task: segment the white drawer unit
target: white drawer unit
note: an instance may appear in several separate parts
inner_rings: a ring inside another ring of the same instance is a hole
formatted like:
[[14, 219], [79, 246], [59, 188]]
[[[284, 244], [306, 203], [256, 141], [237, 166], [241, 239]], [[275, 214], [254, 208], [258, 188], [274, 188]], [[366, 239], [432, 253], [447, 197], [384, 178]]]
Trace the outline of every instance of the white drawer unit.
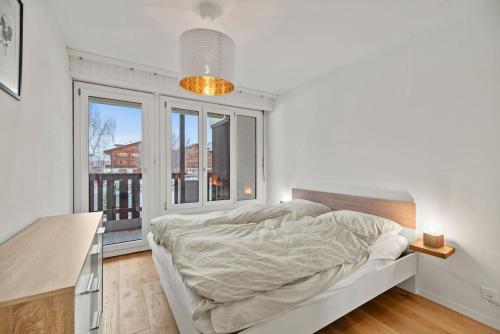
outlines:
[[104, 228], [101, 222], [97, 229], [86, 259], [81, 271], [80, 276], [75, 289], [75, 334], [96, 332], [99, 327], [102, 313], [102, 307], [103, 295], [102, 288], [103, 270], [102, 266], [103, 250], [103, 238]]
[[36, 324], [36, 332], [57, 333], [97, 333], [101, 322], [103, 294], [102, 288], [103, 284], [103, 241], [102, 212], [48, 217], [41, 219], [0, 246], [0, 329], [0, 334], [9, 333], [28, 333], [33, 331], [33, 324]]

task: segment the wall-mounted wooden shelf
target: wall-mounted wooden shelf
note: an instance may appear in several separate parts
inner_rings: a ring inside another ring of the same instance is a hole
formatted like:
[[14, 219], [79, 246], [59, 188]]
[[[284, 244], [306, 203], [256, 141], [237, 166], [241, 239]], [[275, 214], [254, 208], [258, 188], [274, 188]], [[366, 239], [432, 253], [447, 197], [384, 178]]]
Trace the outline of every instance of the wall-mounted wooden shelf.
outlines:
[[418, 239], [409, 246], [410, 250], [416, 251], [419, 252], [444, 259], [448, 258], [450, 256], [455, 253], [455, 248], [447, 245], [444, 246], [439, 248], [435, 248], [429, 247], [424, 245], [422, 239]]

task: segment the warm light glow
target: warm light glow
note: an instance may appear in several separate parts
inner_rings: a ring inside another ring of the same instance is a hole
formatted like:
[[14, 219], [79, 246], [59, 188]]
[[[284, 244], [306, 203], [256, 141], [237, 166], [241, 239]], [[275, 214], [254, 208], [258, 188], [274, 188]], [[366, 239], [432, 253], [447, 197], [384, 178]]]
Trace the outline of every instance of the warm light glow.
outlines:
[[436, 235], [437, 231], [435, 224], [431, 224], [430, 230], [429, 232], [434, 235]]
[[184, 78], [179, 81], [179, 85], [183, 88], [191, 92], [202, 95], [207, 96], [214, 96], [221, 95], [229, 93], [234, 90], [234, 85], [230, 82], [220, 78], [208, 76], [195, 76], [193, 77], [188, 77]]
[[442, 233], [438, 227], [435, 223], [431, 223], [426, 233], [433, 235], [441, 235]]
[[212, 186], [221, 186], [222, 184], [222, 180], [221, 180], [217, 178], [213, 178], [211, 179], [212, 183], [211, 181]]
[[243, 191], [245, 195], [251, 195], [253, 194], [253, 190], [252, 187], [248, 186], [247, 185], [244, 189], [244, 191]]
[[291, 191], [289, 190], [283, 190], [282, 189], [280, 199], [281, 197], [281, 202], [287, 202], [292, 200]]

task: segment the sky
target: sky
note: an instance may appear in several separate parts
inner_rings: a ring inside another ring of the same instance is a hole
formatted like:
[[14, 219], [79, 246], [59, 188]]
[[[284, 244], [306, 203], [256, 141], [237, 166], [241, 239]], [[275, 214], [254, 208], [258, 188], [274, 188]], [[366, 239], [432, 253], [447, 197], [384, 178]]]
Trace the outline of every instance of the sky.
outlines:
[[114, 144], [127, 144], [133, 142], [142, 140], [142, 111], [140, 107], [133, 107], [129, 105], [113, 105], [95, 102], [89, 102], [89, 112], [100, 112], [102, 120], [114, 119], [116, 123], [116, 127], [114, 135]]
[[[142, 140], [142, 110], [140, 106], [134, 107], [131, 105], [115, 105], [93, 101], [89, 102], [89, 113], [99, 112], [103, 120], [114, 119], [116, 124], [114, 136], [114, 142], [112, 147], [117, 144], [126, 144]], [[185, 122], [186, 130], [186, 142], [192, 144], [199, 143], [198, 130], [198, 123], [199, 119], [198, 115], [190, 114], [186, 114]], [[172, 135], [178, 138], [179, 134], [179, 120], [180, 112], [172, 111]], [[211, 125], [221, 119], [209, 117], [208, 120]], [[212, 138], [211, 127], [208, 125], [207, 137], [209, 140]], [[212, 143], [208, 143], [210, 148]]]
[[[186, 142], [192, 144], [199, 143], [198, 130], [198, 116], [194, 115], [187, 114], [185, 118], [185, 125], [186, 133], [185, 131]], [[172, 112], [172, 136], [178, 138], [179, 136], [179, 124], [180, 114], [177, 112]]]
[[[199, 143], [198, 130], [198, 122], [199, 118], [197, 114], [185, 114], [186, 143], [192, 144]], [[179, 126], [180, 112], [174, 109], [172, 113], [172, 136], [178, 138], [179, 136]], [[220, 121], [223, 116], [219, 115], [221, 117], [209, 117], [214, 114], [208, 114], [208, 124], [212, 125]], [[208, 147], [211, 147], [212, 131], [212, 126], [207, 126]]]

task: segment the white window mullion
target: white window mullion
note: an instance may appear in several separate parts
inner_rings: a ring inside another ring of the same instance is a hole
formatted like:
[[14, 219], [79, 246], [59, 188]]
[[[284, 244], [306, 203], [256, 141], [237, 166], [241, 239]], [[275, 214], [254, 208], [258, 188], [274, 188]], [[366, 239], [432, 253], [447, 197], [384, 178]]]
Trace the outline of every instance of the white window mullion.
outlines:
[[205, 190], [207, 166], [206, 150], [205, 135], [204, 131], [205, 121], [205, 112], [203, 106], [200, 108], [199, 129], [199, 165], [200, 169], [199, 174], [200, 181], [199, 182], [199, 199], [202, 206], [206, 205], [205, 204]]
[[202, 185], [200, 190], [203, 203], [203, 206], [206, 206], [208, 199], [207, 189], [208, 185], [208, 158], [207, 160], [208, 143], [206, 131], [207, 117], [207, 113], [203, 105], [202, 112], [201, 129], [200, 133], [202, 138], [201, 139], [201, 143], [202, 143], [201, 147], [202, 155], [201, 153], [202, 161]]
[[237, 204], [237, 152], [236, 148], [237, 140], [236, 142], [237, 136], [237, 128], [236, 124], [237, 120], [236, 116], [236, 112], [232, 112], [231, 116], [230, 131], [230, 172], [231, 184], [230, 188], [231, 196], [233, 204]]
[[168, 126], [169, 122], [168, 112], [167, 105], [167, 99], [163, 95], [160, 99], [159, 134], [160, 145], [159, 143], [160, 155], [160, 189], [160, 199], [162, 211], [163, 212], [167, 210], [170, 199], [170, 195], [167, 189], [169, 189], [170, 183], [167, 177], [168, 173], [168, 163], [170, 160], [170, 143]]

